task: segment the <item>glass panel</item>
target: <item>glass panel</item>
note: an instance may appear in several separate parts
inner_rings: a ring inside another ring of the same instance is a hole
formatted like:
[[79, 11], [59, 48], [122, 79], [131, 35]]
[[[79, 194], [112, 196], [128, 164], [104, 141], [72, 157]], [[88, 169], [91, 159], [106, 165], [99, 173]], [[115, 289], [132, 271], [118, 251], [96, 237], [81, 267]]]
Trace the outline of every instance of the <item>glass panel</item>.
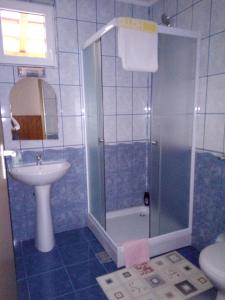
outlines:
[[104, 177], [104, 159], [103, 126], [102, 97], [101, 74], [101, 58], [100, 42], [96, 42], [84, 50], [83, 54], [84, 64], [85, 107], [87, 148], [88, 179], [89, 201], [89, 211], [104, 228], [106, 223], [105, 204]]
[[196, 51], [197, 45], [196, 39], [160, 34], [159, 37], [159, 71], [153, 75], [152, 121], [152, 140], [156, 140], [157, 144], [151, 145], [152, 178], [151, 187], [152, 192], [151, 211], [151, 235], [154, 236], [171, 232], [188, 227], [189, 213], [190, 167], [191, 169], [191, 156], [194, 104], [195, 82]]

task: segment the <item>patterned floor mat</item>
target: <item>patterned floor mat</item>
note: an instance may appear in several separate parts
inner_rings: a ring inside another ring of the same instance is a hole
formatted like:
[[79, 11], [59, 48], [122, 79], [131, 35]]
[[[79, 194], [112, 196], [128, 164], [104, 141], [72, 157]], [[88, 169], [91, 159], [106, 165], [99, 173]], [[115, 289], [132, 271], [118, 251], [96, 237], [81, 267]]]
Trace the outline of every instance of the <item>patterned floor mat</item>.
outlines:
[[139, 265], [136, 265], [131, 268], [125, 268], [120, 270], [97, 278], [98, 282], [108, 299], [113, 300], [132, 300], [136, 299], [141, 300], [182, 300], [189, 299], [212, 288], [212, 285], [200, 269], [195, 266], [182, 256], [178, 252], [174, 251], [158, 257], [154, 258], [147, 262]]

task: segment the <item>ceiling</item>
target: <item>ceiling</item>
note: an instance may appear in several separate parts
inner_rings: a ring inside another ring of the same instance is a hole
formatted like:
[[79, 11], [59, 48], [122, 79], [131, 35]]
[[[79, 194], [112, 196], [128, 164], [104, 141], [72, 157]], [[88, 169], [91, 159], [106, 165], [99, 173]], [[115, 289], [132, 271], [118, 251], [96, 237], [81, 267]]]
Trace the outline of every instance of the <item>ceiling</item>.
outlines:
[[152, 5], [158, 1], [159, 0], [118, 0], [116, 1], [122, 2], [134, 4], [139, 5], [146, 6], [148, 7]]

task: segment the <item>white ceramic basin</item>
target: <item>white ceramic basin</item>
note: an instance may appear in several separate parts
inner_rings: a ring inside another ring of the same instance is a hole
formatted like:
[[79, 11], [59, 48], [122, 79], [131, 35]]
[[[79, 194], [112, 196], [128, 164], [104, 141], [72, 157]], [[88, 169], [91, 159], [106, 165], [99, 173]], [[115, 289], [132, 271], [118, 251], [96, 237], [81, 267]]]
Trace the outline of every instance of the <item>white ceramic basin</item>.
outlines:
[[50, 162], [41, 162], [43, 163], [39, 165], [33, 164], [27, 164], [14, 167], [10, 170], [11, 175], [17, 180], [29, 185], [35, 186], [39, 186], [48, 185], [58, 180], [66, 174], [70, 167], [70, 164], [66, 161], [58, 161], [52, 162], [54, 161]]
[[53, 225], [51, 212], [50, 197], [50, 192], [51, 184], [63, 177], [70, 168], [70, 164], [66, 161], [52, 161], [50, 162], [43, 162], [39, 165], [35, 164], [27, 164], [14, 167], [10, 170], [10, 174], [17, 180], [22, 182], [26, 184], [34, 186], [36, 198], [36, 231], [35, 244], [37, 249], [42, 252], [48, 252], [52, 250], [55, 244]]

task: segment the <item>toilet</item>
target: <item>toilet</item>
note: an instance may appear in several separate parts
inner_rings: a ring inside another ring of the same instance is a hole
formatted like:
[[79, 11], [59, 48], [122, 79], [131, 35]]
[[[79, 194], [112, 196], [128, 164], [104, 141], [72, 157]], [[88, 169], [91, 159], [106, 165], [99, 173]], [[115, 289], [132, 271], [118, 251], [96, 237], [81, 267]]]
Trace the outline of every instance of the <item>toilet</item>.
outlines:
[[221, 241], [221, 242], [216, 243], [209, 246], [202, 250], [200, 254], [199, 261], [200, 266], [202, 270], [207, 276], [211, 281], [214, 286], [218, 289], [217, 297], [216, 300], [225, 300], [225, 241]]

